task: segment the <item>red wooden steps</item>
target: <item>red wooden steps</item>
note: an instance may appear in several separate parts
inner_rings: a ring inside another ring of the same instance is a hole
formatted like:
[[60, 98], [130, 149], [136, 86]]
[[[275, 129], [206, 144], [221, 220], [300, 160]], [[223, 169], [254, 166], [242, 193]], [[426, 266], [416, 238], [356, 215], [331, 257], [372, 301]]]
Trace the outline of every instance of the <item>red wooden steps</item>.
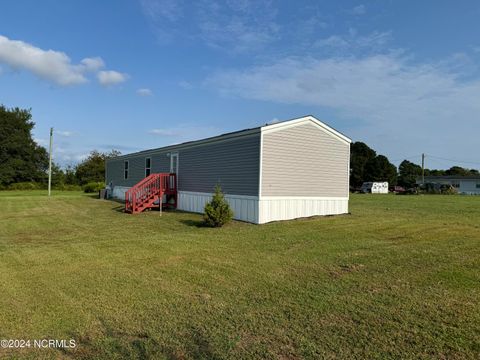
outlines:
[[[156, 173], [150, 175], [142, 180], [131, 188], [125, 193], [125, 212], [131, 213], [133, 214], [141, 212], [149, 208], [157, 208], [160, 206], [165, 207], [167, 206], [175, 208], [177, 207], [177, 181], [175, 173]], [[163, 198], [166, 194], [167, 202], [163, 204]], [[168, 202], [173, 198], [173, 203]], [[159, 203], [155, 204], [156, 200]]]

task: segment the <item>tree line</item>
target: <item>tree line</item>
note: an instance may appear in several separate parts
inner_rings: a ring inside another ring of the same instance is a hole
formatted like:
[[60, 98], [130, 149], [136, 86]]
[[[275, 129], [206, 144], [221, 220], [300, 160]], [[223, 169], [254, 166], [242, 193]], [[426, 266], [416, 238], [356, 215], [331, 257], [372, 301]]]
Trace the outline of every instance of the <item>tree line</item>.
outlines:
[[[21, 184], [37, 185], [41, 187], [47, 185], [48, 173], [48, 154], [46, 149], [35, 142], [32, 136], [33, 125], [31, 110], [15, 108], [10, 108], [0, 105], [0, 188], [14, 188]], [[385, 156], [377, 153], [363, 142], [353, 142], [351, 146], [350, 171], [350, 184], [351, 188], [357, 188], [367, 181], [388, 181], [390, 185], [399, 185], [409, 188], [414, 186], [417, 178], [423, 173], [420, 166], [407, 160], [403, 161], [398, 168]], [[68, 166], [62, 169], [59, 165], [54, 163], [52, 167], [52, 184], [54, 188], [63, 189], [70, 187], [84, 187], [88, 184], [95, 183], [99, 186], [103, 186], [105, 171], [105, 160], [111, 157], [118, 156], [120, 152], [113, 150], [105, 154], [94, 149], [87, 158], [75, 166]], [[478, 170], [463, 168], [459, 166], [454, 166], [447, 170], [437, 170], [425, 169], [425, 175], [480, 175]]]
[[[15, 108], [10, 108], [0, 105], [0, 188], [41, 188], [47, 186], [48, 176], [48, 153], [46, 149], [35, 142], [32, 136], [32, 131], [35, 124], [32, 120], [31, 110]], [[52, 162], [52, 186], [59, 189], [83, 187], [91, 183], [104, 183], [105, 159], [120, 155], [120, 152], [115, 150], [105, 153], [93, 150], [88, 157], [77, 165], [64, 168]]]
[[[355, 142], [351, 144], [350, 171], [350, 187], [357, 188], [361, 186], [363, 182], [372, 181], [388, 181], [389, 185], [398, 185], [407, 188], [411, 188], [415, 186], [417, 178], [422, 175], [422, 167], [419, 165], [404, 159], [400, 164], [398, 168], [390, 162], [386, 156], [377, 154], [376, 152], [363, 142]], [[464, 176], [475, 175], [480, 175], [479, 171], [475, 169], [468, 169], [458, 166], [454, 166], [447, 170], [429, 169], [424, 169], [424, 176], [431, 176], [454, 175]]]

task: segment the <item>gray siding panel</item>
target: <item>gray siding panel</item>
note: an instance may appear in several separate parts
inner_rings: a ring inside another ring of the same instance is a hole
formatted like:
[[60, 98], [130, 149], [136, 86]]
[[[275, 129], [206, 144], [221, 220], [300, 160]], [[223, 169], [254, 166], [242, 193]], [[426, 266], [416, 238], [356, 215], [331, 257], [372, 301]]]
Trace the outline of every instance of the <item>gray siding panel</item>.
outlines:
[[205, 192], [212, 193], [216, 184], [220, 184], [224, 192], [228, 194], [258, 196], [259, 170], [260, 146], [260, 133], [223, 141], [180, 150], [179, 153], [179, 173], [178, 178], [180, 191]]
[[348, 172], [349, 164], [349, 145], [324, 131], [313, 124], [307, 123], [268, 133], [263, 134], [262, 175], [262, 196], [300, 196], [323, 197], [348, 197], [349, 176]]
[[[137, 155], [126, 156], [118, 160], [112, 159], [107, 162], [106, 168], [107, 184], [112, 181], [114, 186], [132, 186], [144, 178], [145, 172], [145, 157], [151, 157], [152, 172], [170, 172], [170, 157], [166, 154], [178, 152], [179, 159], [178, 189], [182, 191], [203, 192], [211, 193], [217, 183], [221, 185], [224, 192], [229, 194], [258, 196], [260, 145], [260, 132], [235, 138], [187, 147], [181, 147], [167, 151], [160, 151], [141, 156]], [[129, 160], [129, 178], [125, 181], [123, 170], [124, 160]]]
[[[167, 153], [156, 153], [154, 154], [150, 154], [146, 156], [140, 156], [136, 155], [116, 160], [117, 159], [111, 159], [107, 161], [106, 170], [106, 182], [108, 185], [112, 181], [114, 186], [133, 186], [145, 177], [145, 159], [150, 156], [151, 160], [151, 173], [158, 172], [167, 172], [171, 169], [169, 167], [170, 161], [166, 154]], [[124, 162], [128, 160], [129, 162], [129, 174], [128, 179], [124, 179]]]
[[154, 173], [170, 172], [170, 158], [167, 156], [168, 152], [159, 152], [154, 154], [146, 156], [144, 157], [151, 157], [151, 165], [152, 167], [151, 172]]

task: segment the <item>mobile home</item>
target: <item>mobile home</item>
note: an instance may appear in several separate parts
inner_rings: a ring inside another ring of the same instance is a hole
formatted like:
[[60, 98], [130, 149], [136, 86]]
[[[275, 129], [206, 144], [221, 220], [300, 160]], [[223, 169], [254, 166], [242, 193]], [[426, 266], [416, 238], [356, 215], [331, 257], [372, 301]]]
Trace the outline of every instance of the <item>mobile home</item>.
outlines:
[[177, 208], [186, 211], [202, 213], [205, 205], [211, 198], [215, 185], [220, 185], [234, 213], [236, 219], [259, 224], [273, 221], [320, 215], [344, 214], [348, 212], [349, 190], [349, 179], [350, 139], [311, 115], [300, 118], [225, 134], [205, 139], [138, 152], [109, 159], [106, 164], [106, 183], [111, 187], [114, 197], [124, 199], [127, 191], [148, 176], [155, 173], [176, 173]]
[[447, 185], [451, 186], [457, 190], [459, 194], [472, 195], [480, 195], [480, 175], [468, 175], [464, 176], [458, 175], [445, 175], [443, 176], [425, 176], [423, 180], [420, 176], [416, 180], [417, 185], [420, 185], [424, 183], [428, 183], [442, 185]]

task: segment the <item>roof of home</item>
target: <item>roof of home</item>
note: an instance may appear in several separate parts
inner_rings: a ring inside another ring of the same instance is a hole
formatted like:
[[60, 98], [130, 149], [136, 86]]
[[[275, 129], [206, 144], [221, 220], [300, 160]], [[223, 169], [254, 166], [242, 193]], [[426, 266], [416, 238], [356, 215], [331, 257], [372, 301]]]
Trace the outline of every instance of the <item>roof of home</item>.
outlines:
[[[480, 175], [464, 175], [466, 176], [458, 175], [440, 175], [436, 176], [425, 176], [425, 180], [431, 181], [438, 180], [480, 180]], [[417, 177], [417, 180], [422, 178], [421, 177]]]
[[226, 133], [202, 139], [184, 142], [182, 143], [169, 145], [157, 148], [149, 149], [127, 154], [122, 155], [112, 158], [116, 160], [126, 157], [133, 156], [139, 156], [148, 154], [153, 152], [174, 150], [210, 142], [245, 136], [260, 132], [264, 129], [276, 127], [280, 127], [289, 123], [297, 122], [307, 120], [312, 120], [318, 124], [323, 128], [344, 141], [351, 143], [351, 141], [348, 137], [311, 115], [307, 115], [307, 116], [269, 123], [264, 124], [266, 125]]

